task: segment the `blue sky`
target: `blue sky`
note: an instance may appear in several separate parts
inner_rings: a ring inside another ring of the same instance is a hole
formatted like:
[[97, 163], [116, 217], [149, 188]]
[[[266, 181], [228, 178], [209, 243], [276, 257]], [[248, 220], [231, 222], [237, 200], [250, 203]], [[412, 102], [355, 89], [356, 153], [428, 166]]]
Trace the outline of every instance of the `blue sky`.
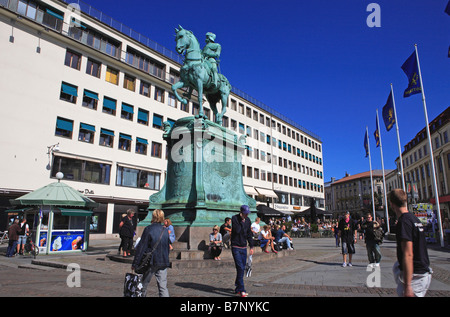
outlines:
[[[450, 43], [450, 16], [443, 12], [449, 0], [271, 0], [230, 0], [152, 1], [144, 0], [126, 1], [84, 0], [90, 5], [175, 52], [174, 29], [179, 24], [192, 31], [203, 44], [205, 32], [214, 32], [217, 36], [216, 41], [222, 45], [220, 69], [232, 85], [290, 118], [321, 137], [323, 145], [324, 180], [329, 181], [331, 177], [342, 178], [346, 172], [355, 174], [369, 170], [369, 160], [365, 156], [363, 142], [366, 125], [369, 129], [372, 169], [381, 169], [381, 156], [374, 139], [376, 108], [379, 112], [385, 169], [395, 169], [395, 160], [399, 155], [395, 128], [387, 133], [381, 118], [381, 112], [393, 83], [402, 148], [426, 125], [421, 94], [403, 98], [403, 92], [409, 82], [400, 67], [414, 50], [415, 43], [418, 47], [429, 120], [433, 119], [450, 105], [450, 59], [446, 56]], [[366, 21], [371, 12], [367, 12], [367, 7], [371, 2], [380, 6], [381, 27], [368, 28]]]

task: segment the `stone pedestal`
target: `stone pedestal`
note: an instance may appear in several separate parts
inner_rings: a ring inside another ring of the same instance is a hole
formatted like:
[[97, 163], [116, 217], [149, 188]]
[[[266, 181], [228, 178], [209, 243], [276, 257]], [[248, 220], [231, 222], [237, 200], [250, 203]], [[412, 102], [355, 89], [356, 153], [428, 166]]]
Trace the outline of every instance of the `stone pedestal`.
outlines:
[[172, 221], [178, 242], [184, 244], [189, 249], [202, 249], [209, 244], [208, 239], [214, 225], [221, 225], [226, 217], [231, 217], [239, 212], [241, 205], [248, 205], [252, 213], [249, 218], [253, 221], [256, 216], [256, 201], [246, 194], [243, 187], [241, 158], [245, 148], [245, 136], [241, 136], [211, 121], [201, 118], [187, 117], [179, 120], [172, 126], [166, 123], [164, 137], [168, 145], [168, 154], [167, 177], [163, 188], [149, 198], [149, 213], [147, 218], [138, 225], [143, 226], [150, 224], [152, 211], [156, 209], [162, 209], [167, 217]]

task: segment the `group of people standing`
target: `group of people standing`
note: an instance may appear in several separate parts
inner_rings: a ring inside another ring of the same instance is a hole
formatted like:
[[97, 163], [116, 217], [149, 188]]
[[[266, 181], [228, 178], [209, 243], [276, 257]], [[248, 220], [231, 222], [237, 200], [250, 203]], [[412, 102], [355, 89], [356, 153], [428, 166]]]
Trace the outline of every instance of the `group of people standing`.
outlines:
[[343, 260], [342, 267], [352, 266], [352, 257], [355, 252], [355, 243], [357, 242], [358, 234], [358, 230], [364, 231], [364, 237], [370, 266], [374, 267], [379, 267], [382, 256], [380, 248], [383, 239], [384, 233], [379, 223], [374, 220], [371, 213], [367, 213], [364, 221], [360, 223], [350, 218], [350, 212], [346, 212], [344, 218], [339, 221], [338, 225], [334, 227], [334, 231], [336, 238], [336, 246], [341, 246]]
[[[394, 266], [393, 271], [397, 286], [397, 292], [399, 296], [425, 296], [430, 285], [432, 272], [430, 265], [423, 226], [419, 219], [407, 210], [407, 195], [402, 189], [395, 189], [389, 193], [388, 198], [390, 206], [397, 216], [396, 238], [397, 242], [397, 261]], [[239, 213], [226, 220], [222, 227], [215, 226], [210, 238], [211, 245], [229, 243], [236, 268], [235, 293], [241, 297], [248, 297], [243, 280], [248, 256], [254, 254], [254, 231], [249, 217], [250, 211], [248, 206], [242, 205]], [[151, 267], [143, 276], [143, 283], [145, 290], [153, 274], [156, 277], [160, 296], [168, 296], [167, 283], [167, 269], [170, 265], [169, 258], [169, 252], [171, 241], [169, 230], [164, 224], [164, 213], [160, 210], [154, 210], [152, 217], [152, 224], [145, 228], [140, 241], [136, 249], [136, 254], [132, 266], [132, 270], [136, 267], [147, 250], [155, 248], [155, 255], [152, 260]], [[342, 244], [343, 267], [352, 266], [352, 257], [355, 252], [354, 244], [357, 240], [357, 226], [348, 212], [338, 225], [338, 236]], [[372, 267], [379, 267], [382, 256], [380, 250], [380, 224], [372, 219], [370, 212], [361, 226], [365, 233], [365, 239], [369, 262]], [[223, 229], [224, 235], [220, 234]], [[216, 259], [220, 256], [215, 254]]]
[[20, 219], [16, 218], [13, 223], [8, 230], [8, 238], [9, 238], [7, 251], [6, 253], [6, 257], [13, 257], [17, 254], [23, 254], [26, 242], [30, 232], [29, 227], [27, 223], [26, 218], [23, 218], [19, 224], [19, 220]]
[[[414, 296], [421, 297], [425, 296], [431, 282], [432, 269], [430, 267], [430, 263], [426, 243], [424, 226], [420, 220], [412, 213], [408, 211], [407, 204], [407, 195], [402, 189], [394, 189], [389, 193], [388, 198], [389, 204], [396, 216], [397, 220], [396, 229], [397, 260], [393, 268], [394, 278], [397, 284], [397, 292], [399, 296], [405, 296], [410, 297]], [[364, 236], [370, 267], [379, 267], [382, 256], [380, 249], [380, 245], [384, 234], [382, 227], [378, 222], [373, 220], [371, 213], [367, 213], [365, 220], [359, 224], [359, 228], [364, 232]], [[357, 243], [358, 231], [358, 223], [350, 218], [350, 214], [347, 212], [344, 218], [340, 220], [337, 230], [337, 236], [340, 240], [342, 249], [343, 261], [342, 267], [352, 266], [352, 256], [355, 252], [354, 242]]]

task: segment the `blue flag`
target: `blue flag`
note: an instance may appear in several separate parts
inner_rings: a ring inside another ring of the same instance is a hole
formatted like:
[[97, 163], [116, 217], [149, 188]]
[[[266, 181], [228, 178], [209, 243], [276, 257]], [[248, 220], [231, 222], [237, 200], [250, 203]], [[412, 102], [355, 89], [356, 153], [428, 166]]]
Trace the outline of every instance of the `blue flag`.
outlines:
[[374, 135], [376, 143], [376, 147], [379, 147], [380, 145], [380, 139], [378, 127], [379, 123], [378, 125], [378, 116], [376, 116], [376, 129], [374, 133]]
[[404, 96], [405, 98], [410, 96], [414, 94], [421, 93], [421, 85], [419, 75], [418, 65], [417, 63], [416, 52], [414, 51], [412, 55], [408, 58], [402, 66], [401, 68], [405, 73], [408, 78], [408, 83], [409, 81], [408, 87], [404, 92]]
[[369, 153], [368, 140], [368, 133], [366, 129], [366, 131], [364, 141], [364, 146], [366, 153], [365, 157], [368, 157]]
[[393, 126], [396, 122], [395, 121], [394, 108], [392, 94], [392, 90], [388, 98], [387, 102], [383, 108], [382, 111], [382, 115], [386, 128], [387, 131], [390, 131]]

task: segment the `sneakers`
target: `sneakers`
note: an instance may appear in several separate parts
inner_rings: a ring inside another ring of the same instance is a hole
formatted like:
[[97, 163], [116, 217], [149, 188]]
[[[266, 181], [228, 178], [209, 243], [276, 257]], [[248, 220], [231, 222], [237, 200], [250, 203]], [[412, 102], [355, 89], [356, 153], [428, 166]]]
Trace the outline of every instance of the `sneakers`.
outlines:
[[347, 264], [346, 262], [343, 262], [342, 267], [346, 267], [347, 266], [352, 267], [353, 266], [351, 262]]
[[248, 297], [248, 293], [244, 292], [238, 292], [237, 295], [239, 297]]

